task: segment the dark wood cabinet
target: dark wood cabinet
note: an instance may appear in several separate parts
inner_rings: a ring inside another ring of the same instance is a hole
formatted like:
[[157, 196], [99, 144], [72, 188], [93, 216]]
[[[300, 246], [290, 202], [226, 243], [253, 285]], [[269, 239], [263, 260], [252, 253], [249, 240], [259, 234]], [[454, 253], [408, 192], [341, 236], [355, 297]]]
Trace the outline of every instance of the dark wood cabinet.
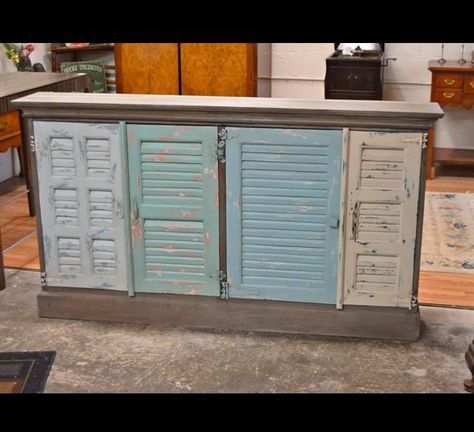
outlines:
[[360, 56], [344, 56], [338, 49], [326, 59], [325, 94], [325, 99], [351, 99], [382, 100], [383, 91], [383, 51], [377, 52], [362, 52]]

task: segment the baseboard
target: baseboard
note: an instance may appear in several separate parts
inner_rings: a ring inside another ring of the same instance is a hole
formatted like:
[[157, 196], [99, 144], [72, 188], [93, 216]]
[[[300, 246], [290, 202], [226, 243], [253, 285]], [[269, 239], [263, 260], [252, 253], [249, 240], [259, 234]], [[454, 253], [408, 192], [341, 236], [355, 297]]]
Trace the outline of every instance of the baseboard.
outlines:
[[375, 338], [415, 341], [420, 338], [420, 317], [418, 308], [411, 309], [368, 306], [345, 306], [343, 310], [338, 310], [332, 305], [327, 305], [278, 301], [235, 299], [223, 300], [212, 297], [184, 295], [139, 293], [134, 297], [130, 297], [124, 292], [67, 288], [54, 288], [48, 287], [48, 291], [42, 291], [38, 296], [39, 317], [107, 321], [156, 324], [189, 328], [213, 329], [311, 335]]

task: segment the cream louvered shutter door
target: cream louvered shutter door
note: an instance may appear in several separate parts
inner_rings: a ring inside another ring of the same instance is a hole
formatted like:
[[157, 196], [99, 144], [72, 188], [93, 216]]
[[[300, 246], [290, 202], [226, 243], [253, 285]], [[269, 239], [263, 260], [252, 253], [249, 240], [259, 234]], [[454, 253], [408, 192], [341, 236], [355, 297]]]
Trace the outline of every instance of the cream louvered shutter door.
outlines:
[[55, 286], [78, 287], [105, 289], [126, 290], [129, 268], [125, 240], [126, 233], [123, 218], [123, 182], [127, 180], [122, 171], [118, 124], [94, 124], [63, 122], [48, 122], [36, 121], [34, 125], [37, 170], [39, 179], [39, 193], [47, 285]]
[[351, 131], [350, 136], [349, 149], [348, 198], [346, 221], [346, 239], [344, 297], [344, 304], [410, 307], [412, 294], [418, 198], [422, 141], [422, 133], [403, 133]]

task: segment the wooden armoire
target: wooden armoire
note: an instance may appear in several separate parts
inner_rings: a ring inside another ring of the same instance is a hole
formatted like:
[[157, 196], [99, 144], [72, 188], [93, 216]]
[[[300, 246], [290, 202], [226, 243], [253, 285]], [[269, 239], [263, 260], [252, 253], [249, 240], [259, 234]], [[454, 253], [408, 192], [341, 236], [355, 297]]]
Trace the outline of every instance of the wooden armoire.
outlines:
[[257, 45], [252, 43], [115, 43], [115, 56], [117, 83], [117, 92], [122, 93], [149, 94], [190, 95], [225, 96], [257, 96]]

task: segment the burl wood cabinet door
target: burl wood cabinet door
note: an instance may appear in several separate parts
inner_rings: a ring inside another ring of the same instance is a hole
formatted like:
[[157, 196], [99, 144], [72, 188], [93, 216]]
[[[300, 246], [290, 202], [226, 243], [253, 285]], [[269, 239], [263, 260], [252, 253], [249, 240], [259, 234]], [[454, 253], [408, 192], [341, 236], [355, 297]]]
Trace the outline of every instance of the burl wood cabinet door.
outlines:
[[145, 94], [166, 94], [175, 95], [179, 94], [178, 43], [115, 43], [115, 58], [117, 82], [117, 92], [122, 93]]
[[186, 95], [231, 96], [256, 96], [257, 68], [256, 44], [236, 43], [181, 43], [180, 47], [181, 67], [181, 94]]

